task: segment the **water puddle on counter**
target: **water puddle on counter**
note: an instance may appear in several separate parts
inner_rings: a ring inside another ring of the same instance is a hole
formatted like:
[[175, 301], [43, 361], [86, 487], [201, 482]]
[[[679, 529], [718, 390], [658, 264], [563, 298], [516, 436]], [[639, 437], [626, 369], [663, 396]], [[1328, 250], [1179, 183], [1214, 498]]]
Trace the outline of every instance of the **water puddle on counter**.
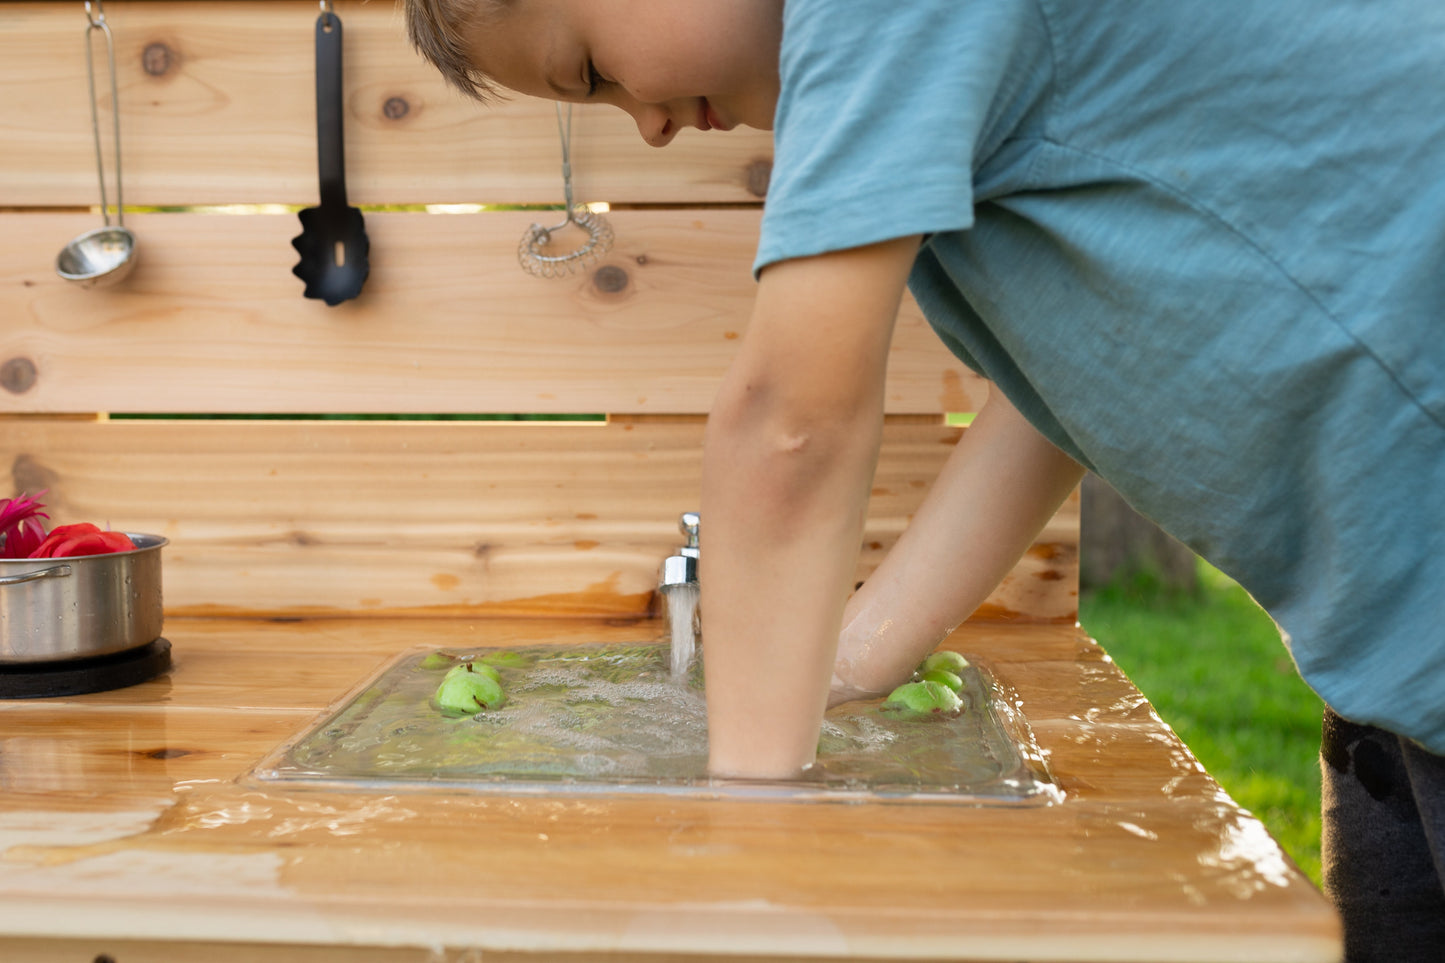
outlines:
[[[1042, 805], [1061, 799], [1010, 695], [978, 664], [963, 673], [963, 711], [952, 717], [911, 718], [883, 708], [880, 701], [860, 701], [836, 707], [825, 718], [816, 764], [805, 779], [783, 782], [714, 781], [706, 776], [707, 731], [700, 665], [675, 681], [667, 644], [598, 644], [494, 649], [417, 649], [404, 653], [322, 715], [320, 721], [266, 757], [251, 774], [250, 781], [376, 791], [578, 795], [655, 793], [734, 798], [950, 802], [978, 805]], [[450, 716], [440, 711], [433, 697], [448, 668], [467, 662], [484, 663], [498, 670], [507, 704], [469, 716]]]

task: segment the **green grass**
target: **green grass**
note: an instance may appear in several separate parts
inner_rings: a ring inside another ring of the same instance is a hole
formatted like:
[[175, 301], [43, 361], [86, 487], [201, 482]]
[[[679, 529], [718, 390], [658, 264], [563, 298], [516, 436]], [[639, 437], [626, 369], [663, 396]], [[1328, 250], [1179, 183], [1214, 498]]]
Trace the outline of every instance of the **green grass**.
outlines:
[[1105, 648], [1233, 799], [1260, 819], [1302, 870], [1318, 885], [1320, 878], [1320, 778], [1318, 760], [1321, 701], [1299, 678], [1272, 622], [1238, 585], [1203, 562], [1196, 592], [1168, 587], [1147, 573], [1136, 573], [1085, 595], [1081, 602], [1081, 625]]

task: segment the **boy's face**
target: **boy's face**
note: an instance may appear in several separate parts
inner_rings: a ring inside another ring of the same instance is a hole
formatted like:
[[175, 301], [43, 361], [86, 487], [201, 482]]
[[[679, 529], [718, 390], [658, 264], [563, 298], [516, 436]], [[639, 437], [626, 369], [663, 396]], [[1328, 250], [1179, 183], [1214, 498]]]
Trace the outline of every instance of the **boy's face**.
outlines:
[[645, 142], [663, 147], [684, 127], [729, 129], [739, 124], [771, 130], [777, 98], [782, 0], [514, 0], [506, 11], [472, 29], [469, 45], [472, 60], [498, 84], [517, 92], [554, 100], [612, 104], [632, 115]]

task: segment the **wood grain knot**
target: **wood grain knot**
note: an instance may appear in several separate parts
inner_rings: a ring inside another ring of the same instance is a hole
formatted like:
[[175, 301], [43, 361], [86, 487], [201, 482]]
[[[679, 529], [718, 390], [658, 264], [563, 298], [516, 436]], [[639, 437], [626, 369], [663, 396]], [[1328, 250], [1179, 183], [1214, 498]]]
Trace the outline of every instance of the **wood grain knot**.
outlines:
[[166, 747], [164, 748], [142, 751], [140, 753], [143, 757], [158, 760], [164, 760], [183, 757], [191, 754], [191, 750]]
[[171, 49], [164, 42], [152, 42], [145, 47], [142, 54], [142, 65], [145, 73], [151, 76], [161, 76], [167, 73], [175, 62], [176, 58]]
[[613, 294], [623, 291], [630, 282], [626, 271], [614, 265], [605, 265], [600, 267], [594, 272], [593, 281], [598, 290], [604, 293]]
[[750, 163], [745, 170], [745, 182], [747, 191], [758, 198], [766, 197], [770, 182], [772, 163], [771, 159], [759, 159]]
[[383, 107], [383, 113], [386, 118], [394, 121], [399, 120], [406, 116], [410, 110], [410, 105], [404, 97], [398, 96], [392, 96], [385, 101]]
[[0, 387], [14, 394], [22, 394], [30, 390], [35, 384], [38, 374], [35, 363], [31, 359], [24, 357], [15, 357], [4, 362], [0, 367]]
[[51, 511], [56, 511], [63, 499], [60, 489], [61, 478], [57, 472], [49, 468], [27, 453], [22, 452], [13, 459], [11, 467], [11, 475], [15, 490], [21, 492], [34, 492], [47, 491], [51, 494], [45, 499]]

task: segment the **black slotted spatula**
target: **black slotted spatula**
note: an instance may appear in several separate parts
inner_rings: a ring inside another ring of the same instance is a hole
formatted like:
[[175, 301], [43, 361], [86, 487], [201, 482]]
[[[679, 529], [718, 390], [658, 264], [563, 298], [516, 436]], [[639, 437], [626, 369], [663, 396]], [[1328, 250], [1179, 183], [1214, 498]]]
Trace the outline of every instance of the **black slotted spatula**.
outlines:
[[303, 232], [291, 241], [301, 258], [292, 272], [306, 283], [304, 297], [324, 300], [330, 307], [358, 296], [369, 272], [369, 244], [360, 210], [347, 204], [343, 141], [342, 26], [340, 18], [325, 4], [315, 28], [316, 78], [316, 101], [320, 206], [299, 211]]

